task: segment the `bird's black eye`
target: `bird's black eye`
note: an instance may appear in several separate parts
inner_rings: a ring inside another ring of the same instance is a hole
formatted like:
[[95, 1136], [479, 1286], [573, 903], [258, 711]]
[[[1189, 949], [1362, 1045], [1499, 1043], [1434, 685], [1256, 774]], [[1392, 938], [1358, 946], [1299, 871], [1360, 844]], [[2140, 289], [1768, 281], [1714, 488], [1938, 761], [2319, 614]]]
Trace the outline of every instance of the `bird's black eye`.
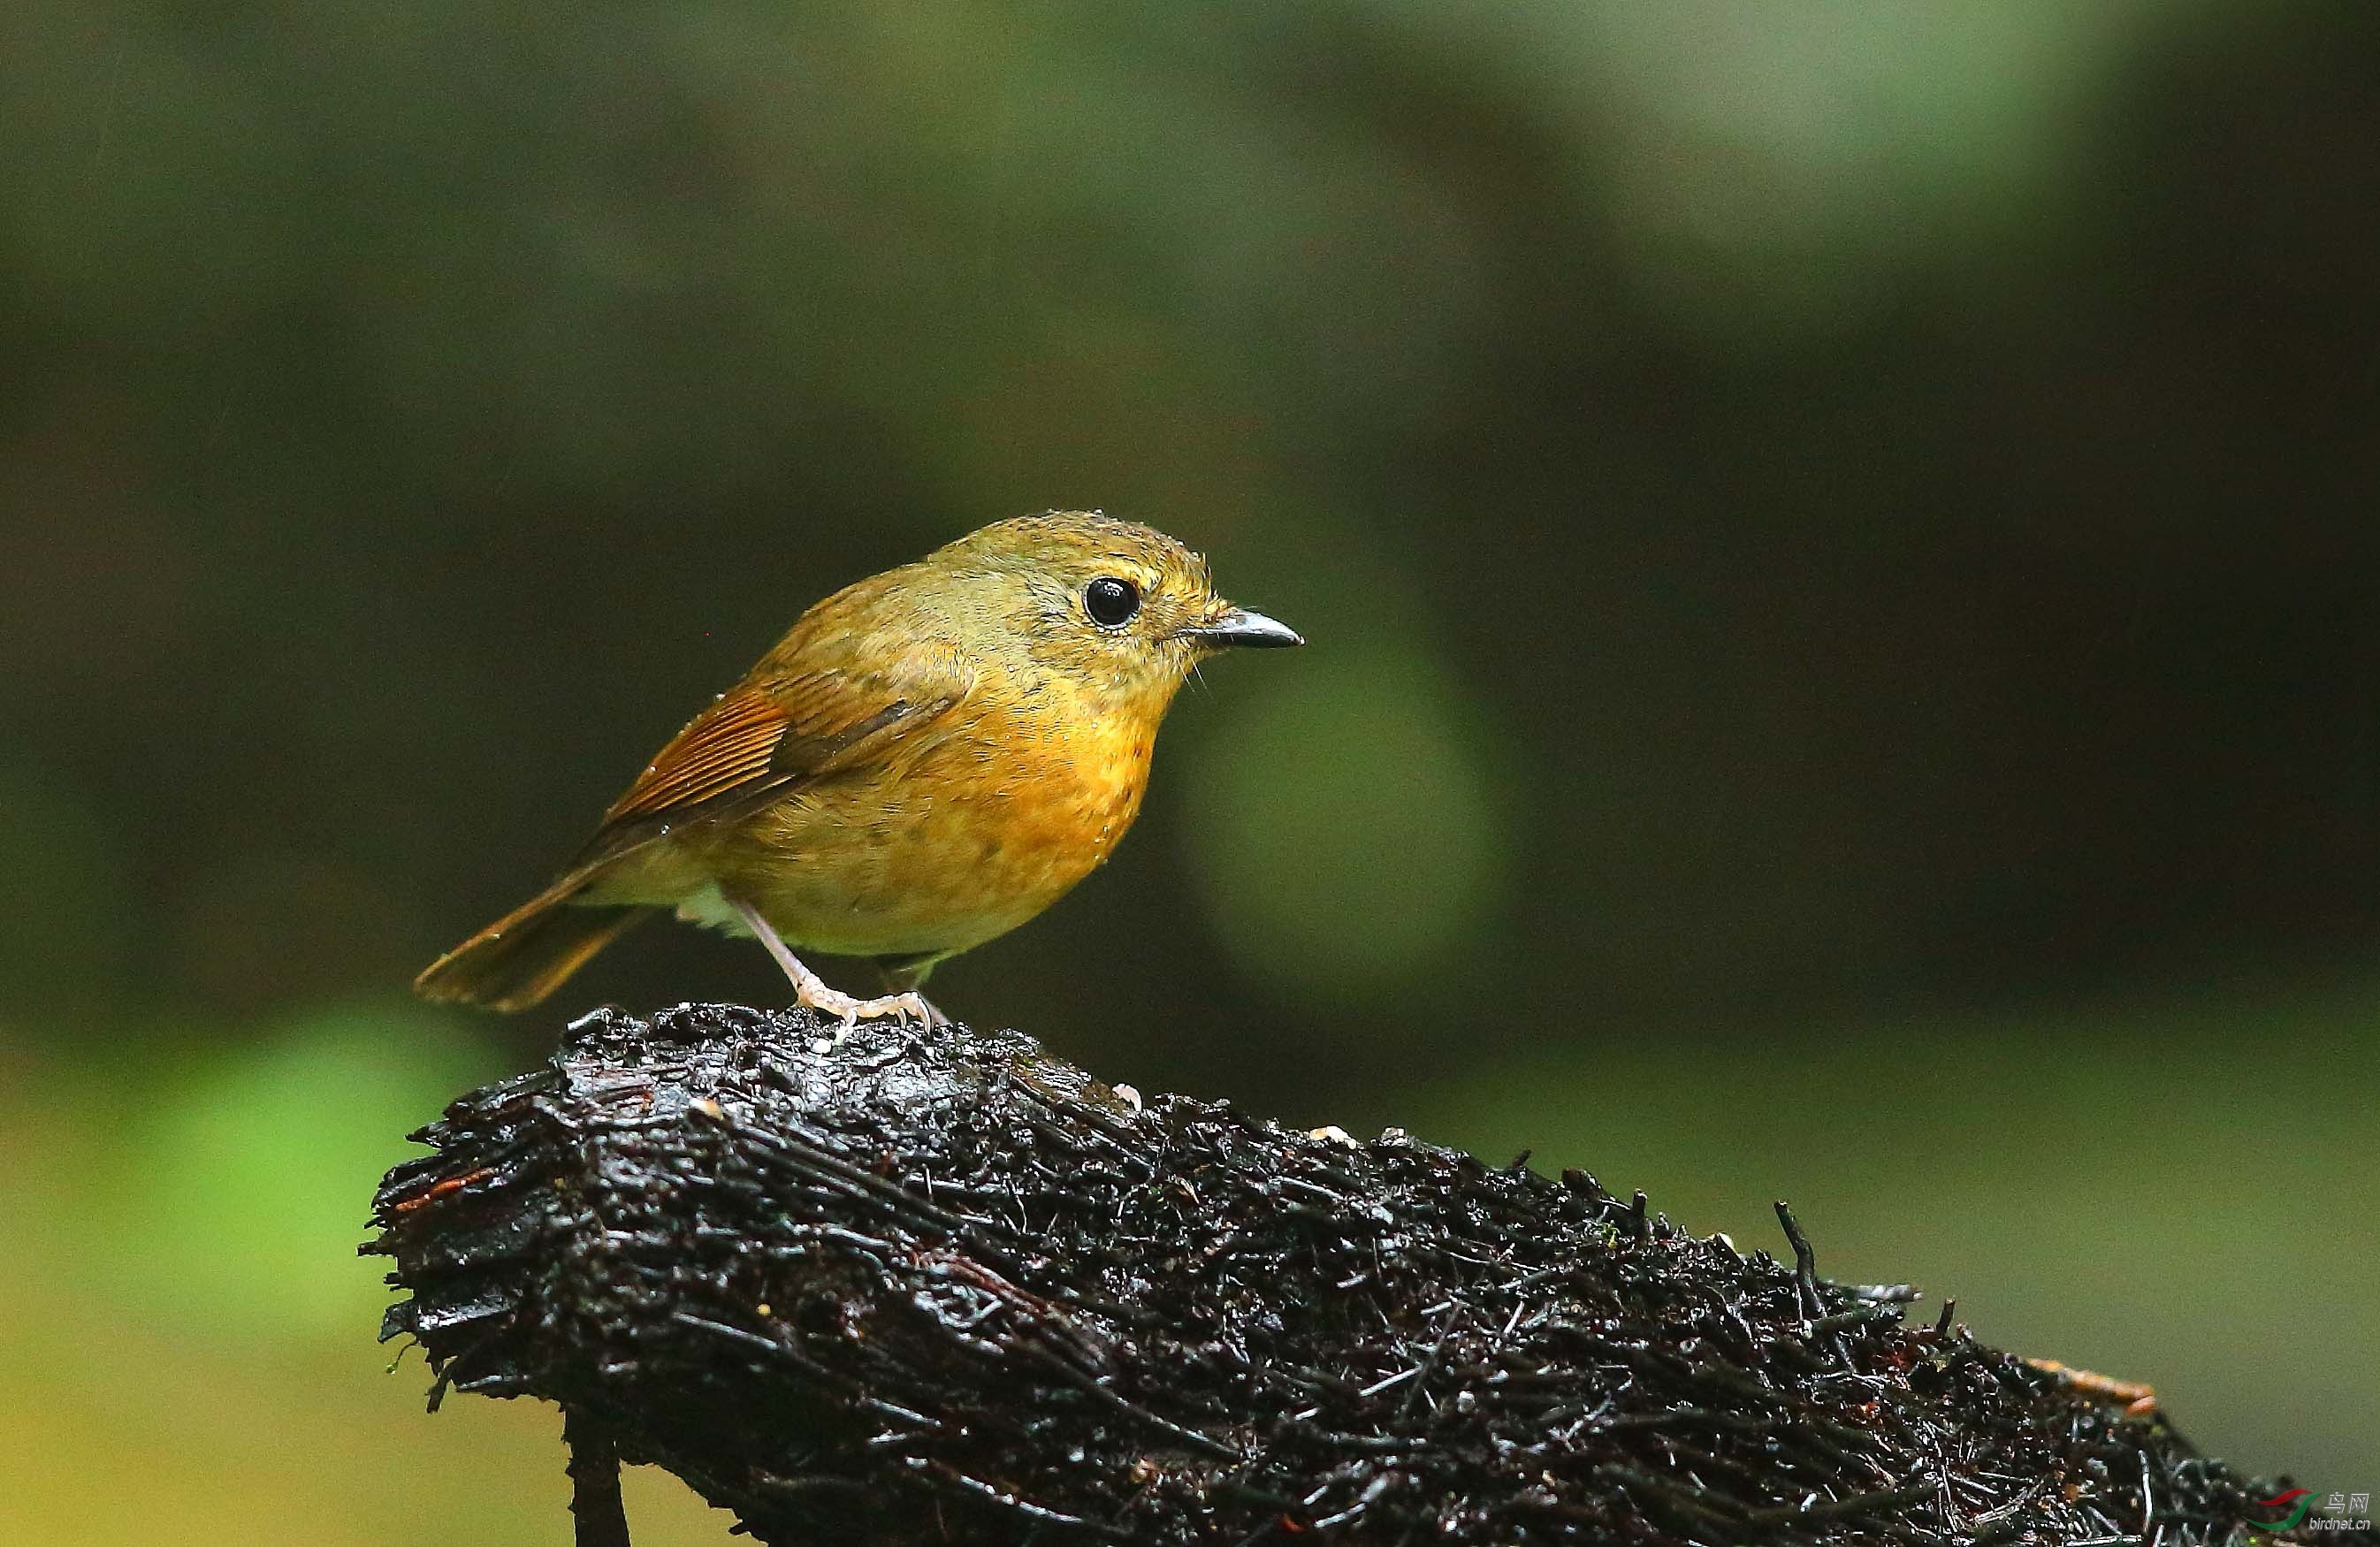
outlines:
[[1137, 587], [1130, 582], [1117, 577], [1101, 577], [1089, 583], [1084, 592], [1084, 604], [1090, 617], [1101, 626], [1117, 627], [1128, 622], [1137, 610], [1141, 598]]

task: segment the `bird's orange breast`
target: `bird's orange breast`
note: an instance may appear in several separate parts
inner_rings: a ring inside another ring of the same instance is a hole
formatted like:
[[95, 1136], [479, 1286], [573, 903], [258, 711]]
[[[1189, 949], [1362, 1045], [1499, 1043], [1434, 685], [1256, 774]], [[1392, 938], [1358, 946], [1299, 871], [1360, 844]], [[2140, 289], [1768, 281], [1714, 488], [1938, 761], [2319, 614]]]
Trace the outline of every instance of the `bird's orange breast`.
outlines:
[[837, 954], [880, 955], [959, 951], [1006, 932], [1045, 910], [1104, 860], [1135, 818], [1146, 785], [1155, 729], [1135, 717], [1037, 713], [997, 707], [932, 729], [879, 767], [818, 781], [725, 829], [688, 833], [656, 861], [645, 889], [674, 893], [664, 900], [682, 900], [709, 884], [749, 900], [792, 945]]

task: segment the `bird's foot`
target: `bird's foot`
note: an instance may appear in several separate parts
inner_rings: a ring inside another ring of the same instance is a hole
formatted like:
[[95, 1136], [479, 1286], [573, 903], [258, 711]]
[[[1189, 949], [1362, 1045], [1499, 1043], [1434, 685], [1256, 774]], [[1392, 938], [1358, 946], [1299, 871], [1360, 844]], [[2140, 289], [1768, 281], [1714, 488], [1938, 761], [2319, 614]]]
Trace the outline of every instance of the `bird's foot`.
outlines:
[[796, 1003], [840, 1018], [842, 1023], [828, 1047], [841, 1045], [862, 1019], [895, 1018], [905, 1026], [913, 1016], [918, 1024], [929, 1029], [949, 1022], [920, 995], [913, 991], [864, 999], [832, 988], [795, 957], [778, 934], [752, 906], [738, 900], [730, 900], [732, 907], [783, 971], [794, 987]]
[[894, 1018], [905, 1027], [914, 1019], [917, 1025], [929, 1029], [947, 1022], [922, 996], [913, 991], [865, 999], [834, 989], [804, 968], [802, 976], [794, 980], [797, 1003], [841, 1018], [841, 1024], [832, 1040], [838, 1046], [863, 1019]]

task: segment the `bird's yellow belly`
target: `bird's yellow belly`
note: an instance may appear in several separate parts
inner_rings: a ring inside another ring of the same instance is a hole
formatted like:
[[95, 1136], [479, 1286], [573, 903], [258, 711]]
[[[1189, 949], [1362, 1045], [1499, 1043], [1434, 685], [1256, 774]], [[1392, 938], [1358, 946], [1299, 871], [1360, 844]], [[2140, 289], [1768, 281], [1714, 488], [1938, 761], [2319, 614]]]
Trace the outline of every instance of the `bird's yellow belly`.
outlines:
[[662, 841], [676, 852], [655, 857], [645, 889], [658, 901], [688, 902], [704, 922], [721, 923], [704, 892], [710, 887], [752, 904], [793, 947], [840, 955], [949, 954], [991, 939], [1038, 914], [1101, 863], [1137, 815], [1148, 767], [1146, 743], [1091, 749], [1093, 755], [1044, 757], [1029, 771], [1005, 758], [966, 755], [983, 743], [947, 746], [959, 768], [952, 777], [917, 766], [899, 780], [823, 780], [721, 831], [688, 830]]

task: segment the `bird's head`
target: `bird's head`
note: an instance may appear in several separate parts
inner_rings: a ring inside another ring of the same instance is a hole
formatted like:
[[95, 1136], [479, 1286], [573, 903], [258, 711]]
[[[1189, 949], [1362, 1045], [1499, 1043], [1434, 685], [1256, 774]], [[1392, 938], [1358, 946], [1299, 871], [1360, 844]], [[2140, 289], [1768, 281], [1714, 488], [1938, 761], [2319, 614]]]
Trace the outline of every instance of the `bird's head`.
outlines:
[[1054, 512], [996, 523], [943, 548], [926, 562], [970, 583], [967, 587], [993, 614], [1004, 645], [1111, 712], [1160, 714], [1198, 660], [1226, 648], [1293, 647], [1305, 642], [1295, 632], [1268, 616], [1232, 604], [1216, 593], [1206, 559], [1160, 531], [1093, 513]]

